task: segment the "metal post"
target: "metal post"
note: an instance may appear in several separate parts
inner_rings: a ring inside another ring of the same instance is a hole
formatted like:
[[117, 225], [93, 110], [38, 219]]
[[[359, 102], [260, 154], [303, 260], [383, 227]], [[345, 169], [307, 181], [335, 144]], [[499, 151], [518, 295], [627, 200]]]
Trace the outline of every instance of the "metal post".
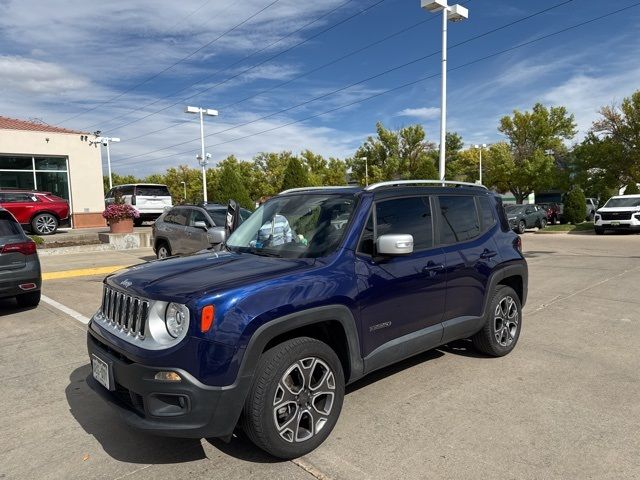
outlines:
[[483, 148], [481, 145], [479, 151], [480, 151], [479, 162], [479, 179], [481, 186], [482, 184], [482, 152]]
[[207, 197], [206, 172], [206, 157], [205, 153], [204, 132], [204, 109], [200, 108], [200, 120], [201, 142], [201, 161], [202, 171], [203, 193], [203, 200], [206, 204], [208, 200]]
[[447, 38], [448, 16], [448, 8], [442, 8], [442, 63], [441, 86], [441, 116], [440, 147], [439, 170], [440, 179], [443, 183], [445, 179], [446, 161], [446, 106], [447, 70]]
[[367, 187], [369, 185], [368, 178], [368, 157], [366, 157], [364, 158], [365, 162], [365, 181]]
[[183, 198], [186, 203], [186, 182], [184, 181], [180, 183], [184, 184], [183, 185]]
[[112, 175], [110, 157], [110, 141], [108, 140], [106, 141], [107, 159], [108, 166], [109, 184], [109, 188], [111, 189], [113, 188], [112, 181]]

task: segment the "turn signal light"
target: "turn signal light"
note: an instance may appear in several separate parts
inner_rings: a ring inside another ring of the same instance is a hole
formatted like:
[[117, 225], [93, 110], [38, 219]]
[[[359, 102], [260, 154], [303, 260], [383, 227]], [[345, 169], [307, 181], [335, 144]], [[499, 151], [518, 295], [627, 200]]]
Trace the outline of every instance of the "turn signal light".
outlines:
[[25, 255], [31, 255], [36, 253], [36, 244], [31, 241], [27, 241], [29, 242], [24, 242], [4, 245], [1, 252], [2, 254], [9, 253], [21, 253]]
[[214, 320], [215, 313], [215, 309], [213, 305], [207, 305], [202, 309], [200, 327], [201, 332], [204, 333], [208, 332], [211, 328], [213, 324]]
[[157, 372], [154, 377], [155, 380], [164, 381], [181, 381], [181, 377], [178, 373], [170, 371], [160, 371], [162, 372]]

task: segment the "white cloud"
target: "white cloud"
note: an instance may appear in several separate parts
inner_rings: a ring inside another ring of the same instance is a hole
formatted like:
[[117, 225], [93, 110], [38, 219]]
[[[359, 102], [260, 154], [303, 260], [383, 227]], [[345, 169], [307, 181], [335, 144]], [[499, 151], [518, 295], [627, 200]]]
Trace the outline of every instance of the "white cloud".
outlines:
[[0, 56], [0, 70], [2, 74], [2, 81], [0, 89], [4, 91], [13, 90], [25, 94], [62, 94], [72, 92], [86, 87], [90, 84], [87, 79], [79, 75], [74, 74], [58, 64], [15, 56]]
[[399, 116], [411, 117], [416, 118], [422, 120], [431, 120], [439, 117], [440, 113], [440, 109], [435, 107], [423, 107], [421, 108], [407, 108], [395, 114]]

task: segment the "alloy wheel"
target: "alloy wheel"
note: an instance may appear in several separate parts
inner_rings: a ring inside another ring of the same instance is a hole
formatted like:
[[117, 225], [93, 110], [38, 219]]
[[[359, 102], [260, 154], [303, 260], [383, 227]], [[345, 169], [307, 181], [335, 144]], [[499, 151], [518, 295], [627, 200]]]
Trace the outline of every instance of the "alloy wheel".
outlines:
[[39, 234], [51, 234], [56, 230], [57, 226], [57, 220], [52, 215], [44, 214], [37, 217], [35, 223], [35, 228]]
[[170, 255], [166, 246], [163, 245], [158, 248], [157, 256], [159, 259], [163, 259], [168, 257]]
[[328, 421], [333, 409], [336, 385], [334, 373], [325, 361], [315, 357], [309, 357], [297, 361], [287, 369], [278, 383], [273, 401], [273, 418], [277, 432], [286, 442], [297, 443], [308, 440], [321, 431]]
[[514, 342], [519, 326], [519, 316], [517, 304], [511, 296], [505, 296], [500, 301], [496, 307], [494, 314], [494, 333], [497, 343], [504, 347], [508, 347]]

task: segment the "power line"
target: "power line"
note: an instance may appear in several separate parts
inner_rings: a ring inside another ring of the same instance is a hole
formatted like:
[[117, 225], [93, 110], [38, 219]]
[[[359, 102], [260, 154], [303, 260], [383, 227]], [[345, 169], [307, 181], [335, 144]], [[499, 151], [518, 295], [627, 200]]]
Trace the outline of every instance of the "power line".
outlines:
[[[440, 49], [429, 54], [414, 59], [397, 66], [390, 68], [376, 74], [305, 101], [258, 118], [217, 131], [206, 135], [207, 138], [258, 122], [287, 112], [333, 95], [340, 92], [375, 79], [390, 73], [427, 59], [440, 53]], [[560, 3], [500, 26], [474, 36], [450, 46], [451, 49], [461, 46], [532, 18], [543, 14], [572, 2], [574, 0], [566, 0]], [[178, 143], [167, 147], [163, 147], [150, 152], [129, 156], [121, 160], [126, 160], [148, 155], [191, 143], [200, 140], [199, 136], [198, 138]]]
[[[277, 40], [249, 54], [202, 78], [182, 88], [167, 95], [162, 96], [151, 102], [141, 106], [132, 109], [123, 114], [106, 121], [108, 123], [128, 116], [131, 114], [156, 104], [164, 99], [173, 97], [182, 92], [194, 86], [202, 83], [209, 79], [214, 77], [220, 73], [228, 70], [232, 67], [262, 52], [267, 50], [277, 44], [326, 17], [355, 0], [348, 0], [295, 30], [281, 37]], [[138, 121], [147, 117], [143, 117], [132, 122], [106, 130], [112, 131]], [[93, 127], [105, 123], [104, 121], [85, 128], [85, 130], [89, 130]], [[167, 108], [175, 105], [174, 103]]]
[[112, 131], [123, 128], [162, 112], [172, 107], [183, 103], [191, 99], [220, 86], [243, 75], [248, 72], [282, 55], [291, 51], [296, 48], [341, 25], [360, 15], [361, 15], [383, 3], [388, 0], [378, 0], [373, 4], [328, 27], [305, 39], [283, 50], [276, 54], [271, 56], [228, 78], [191, 95], [187, 96], [158, 110], [149, 113], [143, 116], [108, 130]]
[[[440, 73], [436, 73], [403, 84], [358, 100], [353, 101], [325, 111], [258, 132], [229, 140], [212, 145], [209, 147], [215, 147], [257, 136], [325, 115], [344, 109], [349, 107], [417, 84], [440, 76]], [[640, 6], [640, 1], [627, 6], [562, 29], [514, 46], [479, 58], [462, 64], [448, 70], [449, 71], [455, 71], [490, 59], [536, 43], [572, 30], [595, 22], [638, 6]], [[127, 163], [122, 165], [132, 165], [153, 160], [158, 160], [184, 154], [190, 153], [191, 150], [162, 156], [149, 160], [145, 160]]]
[[222, 33], [212, 40], [206, 43], [180, 59], [156, 73], [148, 77], [142, 81], [128, 88], [116, 95], [84, 111], [67, 118], [59, 124], [65, 123], [71, 120], [79, 117], [119, 98], [128, 93], [153, 80], [184, 61], [189, 59], [199, 52], [213, 44], [225, 36], [231, 33], [280, 1], [281, 0], [273, 0], [273, 1], [231, 28]]

